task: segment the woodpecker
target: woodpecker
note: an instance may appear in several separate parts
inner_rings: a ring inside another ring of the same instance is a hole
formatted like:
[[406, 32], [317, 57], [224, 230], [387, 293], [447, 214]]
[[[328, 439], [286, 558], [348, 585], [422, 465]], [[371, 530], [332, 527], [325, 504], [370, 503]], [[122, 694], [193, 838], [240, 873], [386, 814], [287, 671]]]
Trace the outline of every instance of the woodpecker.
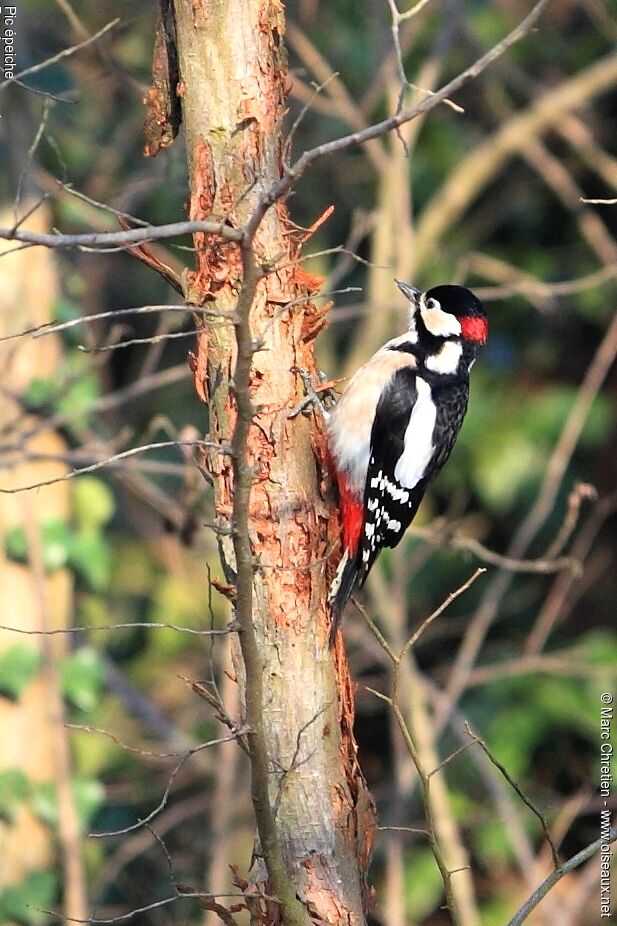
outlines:
[[480, 347], [486, 343], [488, 332], [487, 314], [480, 300], [468, 289], [454, 285], [439, 285], [423, 293], [411, 284], [395, 280], [410, 306], [409, 331], [387, 342], [353, 375], [328, 420], [328, 446], [340, 497], [343, 554], [329, 593], [332, 615], [330, 642], [334, 640], [344, 607], [356, 584], [362, 586], [382, 547], [396, 547], [415, 515], [430, 481], [436, 476], [450, 455], [468, 406], [469, 374]]

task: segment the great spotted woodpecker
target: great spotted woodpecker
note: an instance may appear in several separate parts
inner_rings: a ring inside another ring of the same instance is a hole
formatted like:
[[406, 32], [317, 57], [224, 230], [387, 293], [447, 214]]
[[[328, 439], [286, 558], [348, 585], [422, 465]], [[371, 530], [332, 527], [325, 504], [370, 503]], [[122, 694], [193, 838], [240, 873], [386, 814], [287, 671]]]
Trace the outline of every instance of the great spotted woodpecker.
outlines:
[[427, 487], [449, 457], [468, 407], [469, 373], [481, 346], [487, 341], [488, 327], [486, 312], [478, 298], [468, 289], [453, 285], [441, 285], [422, 293], [412, 285], [396, 280], [397, 285], [410, 303], [409, 331], [387, 342], [351, 379], [328, 420], [329, 449], [338, 486], [342, 512], [343, 554], [329, 594], [332, 612], [330, 640], [334, 639], [343, 608], [356, 584], [362, 585], [382, 547], [396, 547], [416, 513]]

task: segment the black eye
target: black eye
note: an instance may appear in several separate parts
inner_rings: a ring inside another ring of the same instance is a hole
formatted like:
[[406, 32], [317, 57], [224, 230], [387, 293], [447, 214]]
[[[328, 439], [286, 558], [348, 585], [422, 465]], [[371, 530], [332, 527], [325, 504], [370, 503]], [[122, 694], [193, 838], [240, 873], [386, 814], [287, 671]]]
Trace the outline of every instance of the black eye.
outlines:
[[441, 305], [440, 305], [439, 301], [433, 298], [429, 298], [426, 303], [427, 309], [433, 310], [434, 309], [441, 309]]

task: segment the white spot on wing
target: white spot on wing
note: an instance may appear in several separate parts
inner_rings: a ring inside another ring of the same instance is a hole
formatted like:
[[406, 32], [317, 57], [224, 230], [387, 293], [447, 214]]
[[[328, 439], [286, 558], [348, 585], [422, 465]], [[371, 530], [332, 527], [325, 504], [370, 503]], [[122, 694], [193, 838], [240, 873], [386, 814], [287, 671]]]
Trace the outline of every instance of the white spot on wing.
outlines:
[[426, 381], [417, 375], [416, 380], [417, 399], [412, 410], [404, 438], [404, 450], [395, 467], [394, 476], [401, 486], [408, 489], [413, 489], [422, 477], [434, 451], [433, 438], [436, 416], [436, 408], [433, 402], [430, 387]]
[[386, 491], [394, 501], [398, 501], [404, 504], [409, 501], [409, 491], [394, 483], [386, 480], [385, 487]]

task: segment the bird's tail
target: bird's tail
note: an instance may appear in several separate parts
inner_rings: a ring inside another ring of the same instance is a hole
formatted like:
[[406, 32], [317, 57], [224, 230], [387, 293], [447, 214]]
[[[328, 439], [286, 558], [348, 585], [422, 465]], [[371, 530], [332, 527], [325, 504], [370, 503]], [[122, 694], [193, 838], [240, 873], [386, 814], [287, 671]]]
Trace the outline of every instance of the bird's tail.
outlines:
[[351, 594], [360, 570], [357, 554], [351, 554], [349, 550], [345, 550], [338, 567], [330, 589], [328, 600], [331, 606], [332, 619], [329, 636], [329, 645], [333, 645], [340, 624], [343, 610]]

